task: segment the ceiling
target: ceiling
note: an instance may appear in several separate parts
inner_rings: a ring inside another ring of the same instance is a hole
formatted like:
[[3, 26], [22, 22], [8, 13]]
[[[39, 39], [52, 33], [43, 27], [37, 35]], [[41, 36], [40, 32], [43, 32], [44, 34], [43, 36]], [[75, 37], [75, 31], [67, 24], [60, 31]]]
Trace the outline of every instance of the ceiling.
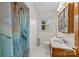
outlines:
[[32, 4], [36, 10], [37, 12], [41, 12], [50, 11], [56, 12], [59, 5], [59, 2], [32, 2]]

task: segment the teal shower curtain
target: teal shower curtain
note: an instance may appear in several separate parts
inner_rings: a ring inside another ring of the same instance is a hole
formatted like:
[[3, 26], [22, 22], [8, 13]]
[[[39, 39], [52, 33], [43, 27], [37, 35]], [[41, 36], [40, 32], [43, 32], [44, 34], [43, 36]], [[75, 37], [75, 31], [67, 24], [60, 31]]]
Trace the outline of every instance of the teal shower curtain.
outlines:
[[[19, 18], [20, 25], [19, 23], [20, 29], [20, 35], [22, 35], [18, 38], [14, 38], [16, 39], [14, 43], [14, 44], [16, 47], [15, 46], [14, 52], [14, 56], [18, 56], [19, 58], [19, 56], [24, 57], [28, 57], [29, 55], [29, 50], [28, 52], [29, 46], [29, 19], [28, 15], [29, 17], [29, 13], [28, 9], [22, 8], [21, 7], [19, 16], [20, 20]], [[16, 37], [16, 36], [15, 35], [15, 37]], [[18, 45], [16, 45], [16, 44], [17, 44]], [[18, 49], [18, 47], [19, 47], [19, 48]]]
[[22, 48], [22, 56], [28, 56], [28, 52], [27, 49], [29, 49], [27, 45], [28, 45], [29, 40], [28, 39], [29, 35], [28, 37], [28, 24], [27, 26], [28, 22], [28, 15], [27, 17], [28, 13], [27, 15], [27, 9], [22, 8], [21, 11], [21, 17], [20, 21], [21, 27], [21, 36]]

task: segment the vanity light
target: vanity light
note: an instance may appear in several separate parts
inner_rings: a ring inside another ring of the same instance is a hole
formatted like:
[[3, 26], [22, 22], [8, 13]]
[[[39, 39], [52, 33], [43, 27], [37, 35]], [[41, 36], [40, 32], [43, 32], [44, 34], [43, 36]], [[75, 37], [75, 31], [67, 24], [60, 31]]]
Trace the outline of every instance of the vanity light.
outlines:
[[58, 7], [57, 10], [58, 12], [63, 10], [68, 4], [68, 2], [61, 2]]

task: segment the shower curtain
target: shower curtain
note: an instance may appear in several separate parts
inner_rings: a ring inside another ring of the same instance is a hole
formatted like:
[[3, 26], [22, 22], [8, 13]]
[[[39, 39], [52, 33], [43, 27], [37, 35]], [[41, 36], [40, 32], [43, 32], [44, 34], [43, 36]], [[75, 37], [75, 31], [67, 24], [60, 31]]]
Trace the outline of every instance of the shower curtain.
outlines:
[[29, 38], [28, 34], [29, 36], [28, 31], [29, 33], [28, 28], [28, 22], [29, 24], [28, 19], [28, 10], [24, 8], [21, 8], [20, 11], [20, 25], [21, 25], [20, 29], [21, 33], [21, 37], [22, 49], [22, 54], [21, 52], [22, 56], [27, 57], [29, 53], [28, 48], [29, 50], [28, 42], [29, 44], [29, 42], [28, 38], [29, 40], [28, 36]]

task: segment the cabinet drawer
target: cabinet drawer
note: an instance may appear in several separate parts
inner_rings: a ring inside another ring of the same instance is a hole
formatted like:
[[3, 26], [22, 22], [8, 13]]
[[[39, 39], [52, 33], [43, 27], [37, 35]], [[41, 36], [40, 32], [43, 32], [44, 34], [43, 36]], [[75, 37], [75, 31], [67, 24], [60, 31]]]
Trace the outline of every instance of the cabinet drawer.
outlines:
[[70, 57], [73, 56], [71, 57], [75, 56], [73, 51], [68, 50], [64, 49], [56, 48], [52, 48], [52, 56], [57, 57]]
[[52, 54], [53, 56], [62, 57], [66, 56], [68, 54], [67, 51], [66, 53], [64, 49], [54, 48], [52, 50], [53, 53]]

